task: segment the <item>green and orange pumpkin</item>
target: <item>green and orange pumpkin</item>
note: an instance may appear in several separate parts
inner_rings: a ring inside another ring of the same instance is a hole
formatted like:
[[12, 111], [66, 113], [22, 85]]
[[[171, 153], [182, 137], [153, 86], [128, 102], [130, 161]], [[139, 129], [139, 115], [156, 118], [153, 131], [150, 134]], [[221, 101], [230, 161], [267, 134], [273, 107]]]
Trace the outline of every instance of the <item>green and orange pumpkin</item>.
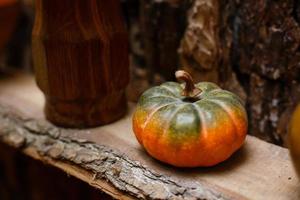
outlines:
[[201, 82], [195, 85], [193, 84], [191, 76], [187, 73], [183, 71], [176, 71], [176, 79], [183, 80], [186, 84], [181, 84], [174, 82], [167, 82], [159, 86], [154, 87], [144, 92], [140, 98], [135, 112], [133, 116], [133, 130], [138, 141], [151, 156], [161, 161], [176, 166], [183, 167], [213, 166], [227, 159], [238, 149], [243, 145], [247, 131], [247, 115], [241, 99], [236, 95], [228, 91], [223, 90], [214, 83], [206, 82]]

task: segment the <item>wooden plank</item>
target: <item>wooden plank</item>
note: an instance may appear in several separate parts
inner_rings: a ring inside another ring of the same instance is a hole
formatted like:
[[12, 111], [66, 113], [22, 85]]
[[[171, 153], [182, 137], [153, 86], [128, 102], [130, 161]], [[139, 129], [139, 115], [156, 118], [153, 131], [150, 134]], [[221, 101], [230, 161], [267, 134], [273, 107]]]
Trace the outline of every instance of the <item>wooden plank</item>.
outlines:
[[[225, 162], [217, 166], [209, 168], [183, 169], [174, 168], [156, 161], [147, 155], [141, 148], [135, 139], [131, 129], [131, 120], [132, 108], [126, 117], [112, 124], [88, 130], [75, 130], [57, 129], [60, 133], [58, 140], [65, 138], [69, 141], [63, 145], [77, 145], [76, 141], [89, 141], [88, 145], [99, 145], [109, 152], [114, 152], [112, 158], [118, 157], [115, 161], [121, 168], [114, 164], [109, 166], [118, 172], [110, 177], [100, 173], [101, 177], [93, 179], [94, 171], [86, 167], [86, 163], [77, 163], [69, 161], [62, 161], [60, 157], [56, 158], [41, 150], [36, 144], [24, 149], [26, 154], [49, 163], [106, 192], [119, 199], [134, 196], [142, 198], [167, 198], [190, 199], [194, 198], [219, 199], [283, 199], [298, 199], [300, 193], [298, 189], [300, 185], [298, 181], [289, 157], [288, 150], [265, 142], [250, 136], [248, 136], [245, 144], [242, 149]], [[53, 126], [46, 123], [42, 112], [43, 98], [40, 91], [36, 88], [33, 79], [29, 76], [18, 76], [13, 78], [0, 81], [0, 105], [9, 107], [19, 112], [16, 116], [21, 116], [17, 122], [13, 122], [6, 113], [6, 117], [0, 117], [0, 127], [4, 125], [1, 122], [8, 121], [18, 128], [24, 128], [24, 123], [30, 122], [48, 129]], [[34, 132], [34, 126], [26, 127], [25, 133], [32, 137], [42, 137]], [[99, 154], [103, 153], [103, 149], [97, 149]], [[131, 171], [129, 164], [135, 163]], [[135, 187], [129, 189], [129, 183]], [[0, 113], [6, 112], [0, 109]], [[155, 188], [155, 184], [161, 186]], [[2, 127], [0, 132], [4, 132]]]
[[27, 156], [23, 155], [21, 151], [15, 149], [5, 144], [1, 143], [0, 146], [0, 162], [1, 168], [0, 191], [0, 199], [3, 200], [19, 199], [28, 200], [67, 200], [65, 199], [80, 200], [84, 199], [93, 200], [113, 200], [112, 196], [103, 193], [103, 191], [96, 189], [85, 182], [78, 179], [53, 166]]
[[99, 189], [113, 197], [117, 199], [121, 199], [126, 200], [132, 199], [134, 198], [129, 195], [121, 192], [115, 188], [109, 183], [104, 180], [98, 179], [96, 180], [92, 177], [95, 175], [74, 165], [69, 165], [71, 164], [49, 158], [40, 156], [38, 152], [33, 148], [31, 147], [24, 150], [24, 153], [29, 156], [35, 159], [43, 161], [45, 163], [49, 164], [58, 168], [62, 170], [68, 174], [72, 175], [94, 187]]

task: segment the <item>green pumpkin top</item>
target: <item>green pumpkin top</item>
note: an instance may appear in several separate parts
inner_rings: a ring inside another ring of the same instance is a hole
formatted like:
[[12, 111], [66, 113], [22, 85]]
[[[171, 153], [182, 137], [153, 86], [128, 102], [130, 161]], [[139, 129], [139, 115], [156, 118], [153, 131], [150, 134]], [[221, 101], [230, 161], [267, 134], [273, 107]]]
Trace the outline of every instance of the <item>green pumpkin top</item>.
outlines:
[[[181, 71], [177, 71], [176, 75], [177, 79], [185, 81], [185, 84], [181, 84], [176, 82], [168, 82], [164, 83], [159, 86], [152, 87], [143, 93], [138, 102], [138, 106], [147, 107], [152, 105], [154, 106], [158, 106], [162, 104], [175, 103], [180, 105], [183, 104], [191, 104], [198, 105], [202, 102], [217, 101], [229, 101], [235, 104], [243, 106], [244, 102], [235, 94], [226, 90], [222, 89], [214, 83], [210, 82], [201, 82], [194, 85], [191, 77], [185, 72]], [[180, 74], [177, 72], [181, 72]]]

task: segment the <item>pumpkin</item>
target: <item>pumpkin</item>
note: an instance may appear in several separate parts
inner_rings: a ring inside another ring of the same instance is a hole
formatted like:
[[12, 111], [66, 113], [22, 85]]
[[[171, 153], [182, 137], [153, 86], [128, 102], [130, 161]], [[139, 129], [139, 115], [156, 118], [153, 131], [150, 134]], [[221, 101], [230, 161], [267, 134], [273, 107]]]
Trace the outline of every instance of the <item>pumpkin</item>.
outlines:
[[161, 161], [177, 167], [186, 167], [213, 166], [229, 158], [235, 151], [241, 147], [245, 139], [248, 124], [246, 111], [245, 111], [242, 100], [236, 95], [228, 91], [222, 89], [213, 83], [207, 82], [201, 82], [195, 85], [190, 75], [186, 72], [181, 70], [176, 72], [176, 78], [180, 81], [184, 81], [185, 84], [170, 82], [163, 83], [162, 85], [151, 88], [143, 93], [140, 98], [133, 116], [133, 130], [138, 141], [151, 156]]
[[290, 154], [292, 158], [295, 168], [298, 174], [299, 177], [300, 175], [300, 105], [298, 105], [295, 110], [292, 116], [289, 126], [289, 144]]

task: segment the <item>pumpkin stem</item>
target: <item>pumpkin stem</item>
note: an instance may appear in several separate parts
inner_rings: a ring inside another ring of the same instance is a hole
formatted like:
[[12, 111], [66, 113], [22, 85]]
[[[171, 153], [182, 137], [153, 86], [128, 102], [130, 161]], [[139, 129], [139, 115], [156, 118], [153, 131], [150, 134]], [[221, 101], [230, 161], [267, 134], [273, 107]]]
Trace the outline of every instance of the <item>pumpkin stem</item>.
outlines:
[[189, 98], [194, 98], [198, 96], [202, 91], [202, 90], [196, 87], [190, 74], [185, 71], [181, 70], [179, 70], [175, 72], [176, 80], [177, 78], [178, 82], [185, 82], [185, 88], [183, 90], [182, 95]]

